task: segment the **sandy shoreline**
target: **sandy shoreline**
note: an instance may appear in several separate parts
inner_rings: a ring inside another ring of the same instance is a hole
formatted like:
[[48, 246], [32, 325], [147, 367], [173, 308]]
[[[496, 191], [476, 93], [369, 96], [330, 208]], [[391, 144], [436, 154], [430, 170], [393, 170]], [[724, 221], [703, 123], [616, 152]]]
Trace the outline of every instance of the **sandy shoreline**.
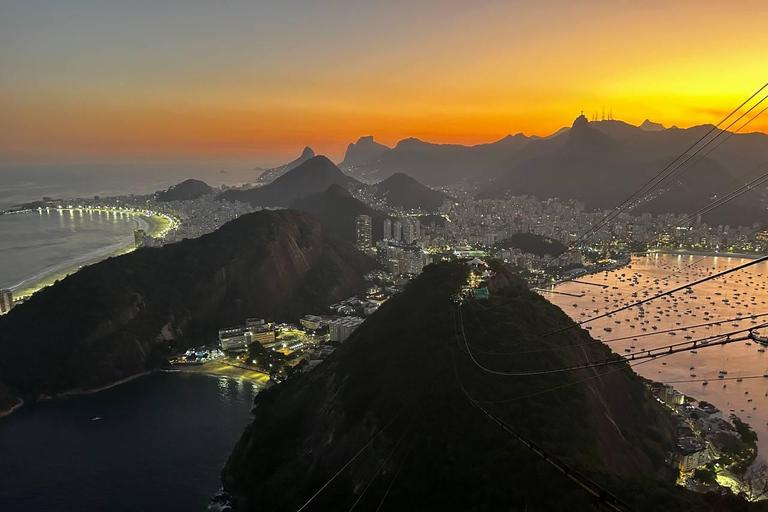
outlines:
[[187, 373], [193, 373], [211, 376], [222, 377], [266, 385], [270, 379], [268, 375], [256, 370], [252, 370], [234, 366], [223, 361], [215, 360], [199, 365], [176, 365], [165, 369], [165, 371]]
[[[18, 285], [11, 288], [15, 298], [27, 298], [37, 291], [54, 283], [78, 271], [81, 267], [93, 264], [108, 258], [125, 254], [134, 250], [134, 242], [132, 236], [123, 243], [115, 244], [82, 256], [59, 269], [55, 269], [50, 272], [42, 271], [39, 275], [31, 277], [23, 281]], [[137, 213], [136, 217], [141, 223], [146, 224], [147, 235], [153, 236], [163, 231], [168, 226], [168, 221], [164, 218], [156, 215], [150, 216]]]

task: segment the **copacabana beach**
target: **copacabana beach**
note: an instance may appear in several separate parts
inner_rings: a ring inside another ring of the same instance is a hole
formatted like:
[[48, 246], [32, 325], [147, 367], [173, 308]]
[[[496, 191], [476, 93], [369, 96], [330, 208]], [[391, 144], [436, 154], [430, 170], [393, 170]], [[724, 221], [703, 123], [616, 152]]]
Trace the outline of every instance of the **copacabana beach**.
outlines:
[[166, 229], [168, 222], [164, 217], [136, 213], [95, 210], [66, 210], [50, 209], [41, 211], [36, 210], [0, 216], [0, 288], [11, 289], [15, 298], [23, 298], [75, 272], [84, 266], [131, 251], [134, 247], [134, 230], [141, 229], [151, 236], [158, 235]]

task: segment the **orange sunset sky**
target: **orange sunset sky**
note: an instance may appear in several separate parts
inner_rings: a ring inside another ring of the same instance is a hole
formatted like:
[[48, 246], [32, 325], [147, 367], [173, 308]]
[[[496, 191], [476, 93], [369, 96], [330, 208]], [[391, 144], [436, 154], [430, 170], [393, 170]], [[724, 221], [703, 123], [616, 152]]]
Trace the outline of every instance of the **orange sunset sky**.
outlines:
[[[576, 2], [566, 1], [511, 2], [406, 1], [231, 2], [82, 0], [39, 2], [10, 0], [0, 5], [0, 161], [14, 163], [126, 160], [239, 158], [264, 167], [294, 158], [306, 144], [340, 162], [347, 144], [368, 133], [389, 146], [410, 135], [429, 141], [471, 144], [496, 140], [509, 133], [546, 135], [571, 122], [582, 109], [588, 116], [611, 108], [615, 117], [637, 125], [646, 118], [668, 125], [688, 126], [716, 122], [768, 79], [768, 3], [753, 1]], [[768, 121], [760, 117], [746, 131], [768, 131]]]

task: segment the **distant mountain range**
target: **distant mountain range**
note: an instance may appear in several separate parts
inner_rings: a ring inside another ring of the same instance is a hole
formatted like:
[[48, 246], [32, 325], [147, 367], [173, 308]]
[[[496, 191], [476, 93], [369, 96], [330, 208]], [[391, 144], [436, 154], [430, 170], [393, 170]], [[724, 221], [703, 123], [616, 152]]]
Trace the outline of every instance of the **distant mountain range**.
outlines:
[[355, 179], [345, 174], [325, 156], [320, 155], [308, 159], [293, 169], [282, 175], [269, 184], [259, 187], [245, 190], [235, 189], [229, 190], [219, 195], [218, 199], [223, 200], [247, 202], [255, 206], [270, 207], [289, 207], [296, 201], [311, 194], [326, 191], [333, 183], [346, 188], [355, 184], [360, 185]]
[[164, 191], [155, 192], [155, 200], [160, 202], [181, 201], [197, 199], [205, 195], [212, 194], [213, 190], [210, 186], [203, 181], [194, 179], [189, 179], [172, 186]]
[[291, 210], [257, 212], [239, 217], [210, 234], [157, 248], [148, 248], [93, 264], [41, 291], [0, 318], [0, 414], [20, 396], [29, 400], [71, 391], [93, 390], [162, 366], [171, 352], [215, 341], [218, 328], [242, 323], [247, 317], [261, 317], [277, 321], [293, 321], [304, 314], [321, 312], [330, 304], [364, 290], [363, 275], [378, 266], [374, 261], [347, 244], [330, 235], [312, 215]]
[[[478, 197], [492, 198], [507, 195], [533, 194], [541, 198], [556, 197], [582, 200], [590, 208], [611, 208], [618, 204], [667, 166], [683, 151], [710, 130], [712, 126], [702, 126], [686, 130], [674, 129], [648, 131], [617, 121], [589, 122], [581, 115], [568, 131], [552, 139], [533, 141], [511, 158], [507, 171], [495, 178]], [[638, 206], [637, 212], [692, 212], [709, 203], [714, 195], [738, 188], [746, 181], [740, 177], [768, 159], [768, 136], [761, 134], [736, 135], [711, 154], [699, 160], [698, 155], [680, 169], [691, 168], [675, 179], [663, 184], [654, 195]], [[754, 191], [710, 214], [705, 220], [737, 224], [750, 224], [765, 215], [765, 200]]]
[[308, 146], [306, 146], [298, 158], [286, 164], [276, 167], [264, 170], [257, 180], [258, 183], [270, 183], [287, 172], [297, 167], [306, 161], [315, 156], [315, 152]]
[[442, 192], [429, 188], [405, 173], [398, 172], [375, 185], [375, 197], [384, 201], [390, 206], [408, 209], [419, 209], [431, 212], [437, 211], [449, 197]]
[[[342, 167], [355, 177], [368, 183], [379, 182], [396, 173], [404, 173], [430, 186], [438, 186], [467, 181], [474, 181], [483, 176], [490, 169], [503, 164], [505, 157], [518, 151], [530, 140], [522, 134], [508, 136], [493, 143], [474, 146], [465, 146], [449, 144], [433, 144], [413, 138], [401, 140], [393, 150], [380, 145], [371, 138], [362, 139], [348, 149]], [[365, 162], [361, 155], [370, 155], [370, 159]], [[360, 147], [361, 143], [366, 150], [362, 151]]]
[[[646, 119], [639, 127], [615, 120], [590, 122], [582, 115], [571, 125], [547, 137], [528, 137], [522, 134], [510, 135], [496, 142], [471, 146], [429, 143], [413, 138], [401, 140], [394, 148], [388, 148], [368, 136], [349, 146], [342, 166], [350, 175], [368, 183], [379, 182], [397, 173], [405, 173], [430, 187], [465, 182], [484, 184], [485, 188], [478, 197], [500, 197], [506, 194], [534, 194], [541, 198], [556, 197], [583, 200], [589, 209], [615, 207], [714, 127], [708, 124], [685, 129], [669, 128]], [[677, 180], [673, 180], [637, 211], [662, 212], [691, 212], [707, 204], [711, 197], [737, 188], [757, 175], [744, 176], [768, 160], [768, 135], [756, 132], [734, 134], [723, 144], [699, 161], [701, 154], [690, 160], [684, 167], [694, 166]], [[763, 214], [768, 201], [754, 191], [712, 213], [707, 220], [746, 224]], [[716, 141], [703, 152], [715, 147]]]

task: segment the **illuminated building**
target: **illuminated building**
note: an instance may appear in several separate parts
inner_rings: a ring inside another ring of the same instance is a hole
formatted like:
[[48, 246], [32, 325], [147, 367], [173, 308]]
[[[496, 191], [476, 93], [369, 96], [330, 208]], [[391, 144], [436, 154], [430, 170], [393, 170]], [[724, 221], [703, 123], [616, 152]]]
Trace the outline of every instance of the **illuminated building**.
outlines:
[[257, 342], [261, 344], [265, 344], [274, 343], [276, 339], [275, 332], [263, 319], [247, 319], [245, 326], [232, 327], [219, 330], [219, 339], [222, 349], [226, 351], [231, 350], [241, 350], [245, 349], [252, 343]]
[[333, 321], [329, 325], [330, 337], [330, 341], [334, 341], [341, 342], [347, 339], [354, 331], [358, 327], [363, 323], [364, 319], [357, 317], [344, 317]]
[[355, 218], [356, 226], [356, 247], [364, 252], [372, 247], [372, 230], [371, 217], [367, 215], [360, 215]]
[[13, 306], [13, 296], [11, 290], [7, 289], [2, 289], [4, 290], [0, 290], [0, 314], [4, 314], [8, 312]]

